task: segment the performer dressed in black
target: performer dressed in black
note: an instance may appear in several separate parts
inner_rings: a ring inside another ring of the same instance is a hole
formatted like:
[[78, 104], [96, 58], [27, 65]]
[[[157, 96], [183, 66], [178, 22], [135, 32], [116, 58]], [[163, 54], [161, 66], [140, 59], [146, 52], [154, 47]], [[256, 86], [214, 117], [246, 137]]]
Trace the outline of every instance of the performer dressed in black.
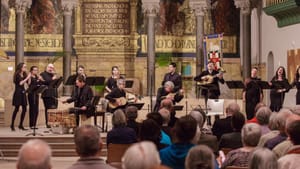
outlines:
[[120, 74], [119, 68], [117, 66], [113, 66], [112, 69], [112, 76], [108, 78], [108, 79], [106, 83], [106, 88], [105, 86], [106, 91], [110, 93], [113, 89], [118, 87], [117, 82], [118, 79], [123, 79], [123, 78]]
[[36, 125], [37, 120], [39, 111], [39, 94], [36, 92], [39, 88], [43, 80], [38, 74], [38, 67], [36, 66], [32, 66], [30, 69], [31, 77], [29, 81], [28, 97], [29, 105], [29, 125], [32, 130]]
[[[220, 81], [223, 85], [225, 83], [222, 72], [218, 72], [218, 71], [214, 69], [215, 67], [213, 62], [208, 62], [207, 66], [207, 70], [204, 71], [194, 78], [195, 81], [200, 82], [201, 86], [201, 94], [204, 96], [205, 100], [205, 104], [207, 107], [207, 103], [208, 99], [218, 99], [220, 95], [219, 83]], [[208, 121], [207, 121], [209, 125], [211, 124], [210, 119], [210, 117], [208, 117]], [[217, 120], [219, 117], [220, 116], [216, 116]]]
[[169, 81], [173, 82], [174, 86], [173, 92], [178, 92], [181, 88], [182, 90], [182, 79], [180, 75], [176, 72], [176, 63], [172, 62], [173, 63], [170, 63], [168, 68], [169, 72], [165, 74], [164, 78], [161, 85], [164, 86], [164, 84], [168, 81]]
[[113, 113], [116, 109], [121, 109], [125, 110], [126, 106], [127, 106], [126, 93], [124, 89], [125, 87], [125, 79], [120, 78], [120, 79], [117, 80], [117, 88], [113, 88], [110, 93], [108, 93], [105, 97], [108, 101], [109, 99], [109, 107], [108, 105], [109, 111]]
[[255, 66], [251, 71], [251, 77], [246, 79], [245, 82], [245, 88], [243, 92], [243, 100], [245, 103], [247, 119], [249, 120], [253, 118], [255, 115], [254, 109], [255, 111], [255, 106], [261, 101], [263, 97], [263, 93], [261, 88], [258, 83], [261, 79], [257, 77], [257, 72], [258, 70]]
[[86, 84], [86, 80], [85, 76], [81, 75], [79, 76], [78, 76], [76, 80], [76, 84], [77, 88], [74, 88], [73, 92], [72, 93], [71, 98], [70, 98], [62, 102], [65, 103], [70, 103], [74, 102], [75, 109], [70, 108], [70, 113], [75, 113], [76, 117], [76, 125], [79, 126], [79, 115], [82, 114], [86, 115], [88, 117], [92, 116], [93, 110], [92, 100], [93, 98], [93, 92], [91, 88], [91, 87]]
[[26, 92], [24, 86], [24, 84], [28, 82], [31, 76], [30, 72], [27, 76], [26, 69], [26, 64], [24, 63], [19, 63], [16, 68], [16, 70], [14, 74], [13, 81], [15, 84], [15, 90], [13, 96], [13, 100], [12, 105], [16, 107], [15, 108], [12, 115], [12, 119], [10, 127], [12, 131], [15, 131], [14, 124], [14, 122], [20, 106], [22, 107], [22, 111], [20, 121], [18, 128], [22, 130], [28, 130], [23, 127], [23, 122], [25, 117], [26, 111], [27, 102], [26, 97]]
[[43, 80], [44, 78], [43, 84], [47, 86], [48, 88], [42, 93], [42, 97], [45, 108], [45, 117], [46, 127], [49, 128], [51, 127], [48, 124], [48, 115], [47, 113], [48, 109], [53, 109], [57, 108], [58, 104], [57, 99], [56, 99], [58, 96], [57, 89], [50, 85], [52, 81], [57, 79], [57, 76], [55, 75], [54, 66], [53, 64], [48, 64], [45, 71], [40, 74]]
[[291, 86], [294, 87], [295, 85], [297, 89], [296, 96], [296, 105], [300, 105], [300, 66], [298, 66], [296, 70], [295, 77], [295, 78]]
[[284, 102], [285, 95], [286, 91], [287, 93], [291, 87], [286, 76], [286, 72], [284, 67], [280, 66], [277, 70], [275, 75], [272, 79], [270, 83], [271, 88], [270, 97], [271, 102], [270, 109], [273, 111], [277, 112], [281, 109]]

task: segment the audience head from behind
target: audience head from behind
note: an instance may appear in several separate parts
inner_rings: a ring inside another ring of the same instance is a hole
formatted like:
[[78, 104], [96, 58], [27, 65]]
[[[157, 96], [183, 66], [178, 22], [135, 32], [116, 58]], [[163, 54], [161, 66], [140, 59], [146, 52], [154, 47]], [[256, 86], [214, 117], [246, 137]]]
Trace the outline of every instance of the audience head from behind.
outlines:
[[295, 145], [300, 145], [300, 119], [298, 119], [293, 121], [292, 121], [288, 123], [286, 129], [287, 135], [288, 135], [290, 139], [294, 146]]
[[193, 110], [188, 114], [191, 116], [197, 121], [197, 124], [200, 129], [204, 126], [203, 125], [204, 120], [202, 115], [199, 111], [195, 110]]
[[261, 107], [265, 107], [266, 105], [266, 104], [262, 102], [258, 102], [260, 103], [257, 103], [254, 109], [255, 114]]
[[158, 111], [161, 116], [163, 120], [163, 125], [162, 123], [163, 126], [167, 126], [169, 122], [171, 117], [170, 112], [168, 109], [164, 108], [163, 108]]
[[159, 113], [151, 112], [153, 113], [148, 113], [147, 115], [147, 119], [152, 119], [161, 127], [163, 123], [163, 118], [160, 113]]
[[240, 112], [237, 112], [233, 114], [231, 120], [231, 125], [234, 131], [237, 132], [241, 132], [242, 129], [245, 124], [245, 122], [246, 120], [244, 115]]
[[125, 169], [150, 169], [160, 164], [161, 162], [157, 149], [153, 143], [148, 141], [141, 141], [143, 142], [136, 143], [129, 147], [124, 154], [122, 158], [122, 168]]
[[127, 120], [134, 121], [135, 121], [138, 116], [138, 111], [137, 107], [133, 106], [128, 106], [125, 111], [126, 113]]
[[173, 135], [175, 138], [174, 143], [181, 143], [185, 144], [187, 143], [191, 143], [191, 142], [195, 135], [197, 130], [197, 122], [192, 116], [188, 115], [182, 117], [177, 120], [173, 129]]
[[17, 169], [50, 169], [52, 168], [51, 164], [51, 160], [52, 152], [50, 146], [45, 142], [39, 139], [32, 139], [23, 144], [19, 151], [17, 163]]
[[233, 102], [229, 104], [226, 108], [226, 115], [228, 116], [232, 116], [234, 113], [239, 112], [240, 112], [240, 107], [237, 103]]
[[277, 114], [275, 117], [278, 124], [277, 123], [278, 129], [280, 132], [281, 133], [285, 133], [286, 125], [287, 118], [292, 114], [290, 110], [285, 109], [281, 109]]
[[139, 137], [141, 141], [143, 141], [145, 140], [153, 142], [157, 147], [158, 148], [159, 148], [159, 144], [162, 136], [161, 135], [161, 130], [159, 125], [152, 119], [145, 119], [142, 123], [141, 125]]
[[126, 117], [124, 112], [122, 111], [124, 110], [118, 109], [114, 111], [112, 118], [112, 124], [114, 128], [117, 127], [125, 127], [127, 125], [126, 121]]
[[173, 102], [171, 99], [163, 99], [160, 104], [160, 109], [165, 108], [169, 110], [171, 113], [173, 110], [173, 105], [174, 107]]
[[101, 150], [102, 144], [101, 138], [100, 136], [100, 132], [95, 126], [89, 125], [82, 125], [75, 130], [74, 135], [74, 140], [77, 154], [82, 158], [87, 157], [92, 157], [97, 156], [98, 152]]
[[255, 151], [251, 154], [249, 162], [249, 169], [278, 169], [278, 165], [276, 156], [275, 155], [272, 151], [267, 148], [259, 148], [255, 150], [253, 150]]
[[261, 135], [261, 129], [259, 125], [255, 123], [248, 123], [243, 126], [241, 134], [242, 136], [242, 142], [244, 146], [255, 147], [256, 147], [260, 139]]
[[190, 149], [185, 160], [185, 169], [214, 169], [215, 167], [215, 157], [212, 150], [207, 146], [205, 145], [197, 145]]
[[199, 129], [202, 129], [206, 121], [207, 116], [206, 115], [206, 114], [203, 109], [201, 109], [200, 107], [198, 108], [193, 109], [193, 111], [201, 112], [199, 113], [201, 114], [203, 119], [202, 124], [202, 126], [198, 126], [201, 128]]
[[256, 113], [256, 116], [255, 114], [258, 124], [263, 125], [267, 125], [269, 124], [269, 120], [272, 113], [271, 109], [269, 107], [265, 106], [264, 106], [260, 108], [259, 108]]

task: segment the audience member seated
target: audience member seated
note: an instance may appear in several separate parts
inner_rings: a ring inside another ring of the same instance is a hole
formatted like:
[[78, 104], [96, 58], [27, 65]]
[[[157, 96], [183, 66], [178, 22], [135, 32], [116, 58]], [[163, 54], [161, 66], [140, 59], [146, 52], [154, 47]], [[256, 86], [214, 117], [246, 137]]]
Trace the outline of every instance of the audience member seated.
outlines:
[[97, 127], [95, 127], [91, 125], [83, 125], [81, 126], [75, 130], [74, 135], [74, 139], [77, 153], [80, 157], [76, 162], [69, 167], [69, 169], [100, 169], [98, 168], [105, 169], [115, 169], [108, 164], [107, 165], [103, 159], [99, 158], [99, 152], [101, 152], [102, 147], [102, 143], [100, 135], [100, 132]]
[[193, 144], [198, 144], [198, 142], [200, 138], [201, 133], [201, 129], [203, 121], [203, 118], [200, 112], [195, 110], [193, 110], [188, 114], [191, 116], [197, 121], [197, 128], [196, 133], [192, 141]]
[[126, 117], [124, 113], [121, 109], [117, 109], [113, 114], [112, 119], [112, 123], [113, 127], [112, 130], [108, 131], [107, 136], [107, 146], [109, 143], [120, 144], [128, 144], [136, 142], [137, 140], [136, 132], [133, 129], [126, 126]]
[[279, 134], [280, 120], [278, 117], [278, 113], [272, 113], [270, 117], [268, 126], [271, 131], [269, 133], [262, 135], [258, 144], [259, 147], [263, 147], [266, 142], [271, 139], [275, 137]]
[[212, 129], [213, 134], [217, 137], [219, 141], [220, 139], [223, 134], [233, 132], [233, 130], [231, 126], [231, 118], [234, 113], [239, 112], [240, 112], [240, 108], [238, 104], [234, 102], [229, 104], [226, 109], [226, 118], [224, 119], [219, 119], [214, 122]]
[[205, 145], [197, 145], [199, 146], [192, 147], [189, 151], [186, 158], [185, 163], [185, 169], [213, 169], [218, 168], [216, 164], [216, 162], [214, 154], [210, 148]]
[[129, 106], [125, 109], [127, 120], [127, 127], [129, 127], [135, 130], [135, 131], [138, 136], [139, 132], [139, 129], [141, 124], [136, 121], [136, 120], [138, 116], [138, 111], [137, 107], [133, 106]]
[[270, 130], [268, 126], [270, 117], [272, 113], [271, 109], [269, 107], [266, 106], [259, 108], [258, 111], [257, 111], [255, 116], [259, 125], [261, 126], [262, 135], [266, 134], [271, 131]]
[[282, 169], [295, 169], [299, 168], [300, 164], [300, 133], [300, 120], [298, 119], [287, 124], [287, 128], [286, 130], [289, 137], [294, 146], [288, 151], [286, 155], [285, 155], [278, 160], [279, 168]]
[[139, 139], [141, 141], [149, 141], [153, 142], [156, 146], [158, 150], [159, 150], [168, 146], [170, 145], [162, 144], [161, 142], [161, 138], [162, 138], [161, 134], [161, 130], [159, 125], [152, 119], [147, 119], [142, 122], [140, 130]]
[[152, 142], [145, 141], [141, 141], [143, 142], [136, 143], [129, 147], [124, 154], [122, 158], [122, 168], [125, 169], [151, 169], [156, 166], [160, 164], [161, 161], [160, 160], [159, 154], [155, 146]]
[[248, 162], [249, 156], [253, 150], [254, 150], [258, 143], [261, 136], [261, 130], [259, 125], [254, 123], [248, 123], [247, 125], [246, 123], [242, 129], [242, 139], [243, 147], [230, 151], [226, 156], [225, 160], [222, 164], [221, 162], [221, 168], [224, 169], [228, 166], [233, 166], [246, 167], [248, 166]]
[[219, 149], [226, 148], [235, 149], [239, 148], [243, 146], [241, 136], [241, 130], [243, 127], [245, 123], [245, 117], [242, 113], [238, 112], [237, 112], [233, 114], [231, 120], [231, 125], [233, 129], [233, 132], [224, 134], [221, 137], [219, 145]]
[[278, 169], [278, 166], [277, 159], [273, 152], [266, 148], [259, 148], [255, 150], [250, 157], [249, 161], [249, 165], [248, 169]]
[[159, 109], [165, 108], [169, 110], [170, 112], [170, 120], [168, 124], [168, 126], [173, 127], [177, 119], [175, 110], [174, 109], [174, 105], [172, 100], [170, 99], [166, 99], [162, 100], [160, 104], [160, 108]]
[[164, 108], [160, 109], [158, 112], [162, 117], [163, 121], [162, 125], [162, 129], [170, 138], [172, 137], [171, 132], [171, 128], [172, 127], [168, 126], [168, 124], [170, 121], [170, 111], [168, 109]]
[[185, 158], [190, 148], [194, 146], [191, 142], [195, 135], [197, 128], [197, 123], [195, 119], [193, 117], [189, 116], [183, 116], [177, 120], [173, 129], [174, 142], [172, 145], [165, 148], [159, 151], [162, 164], [168, 166], [173, 169], [182, 169], [184, 168]]
[[[212, 149], [215, 154], [219, 153], [218, 152], [218, 142], [217, 137], [211, 134], [208, 130], [204, 128], [204, 125], [206, 120], [206, 116], [205, 112], [201, 109], [200, 108], [196, 108], [189, 114], [192, 115], [195, 119], [195, 116], [199, 116], [196, 118], [199, 119], [199, 122], [196, 120], [200, 129], [200, 136], [197, 144], [202, 145], [206, 145]], [[200, 120], [202, 117], [202, 121]], [[198, 115], [200, 114], [201, 116]]]
[[268, 140], [265, 144], [264, 147], [266, 147], [270, 149], [271, 150], [277, 145], [286, 140], [287, 138], [286, 131], [285, 133], [286, 121], [287, 117], [291, 115], [292, 113], [291, 111], [284, 109], [283, 109], [279, 111], [277, 117], [277, 118], [281, 119], [278, 121], [280, 122], [279, 127], [279, 134], [273, 138]]
[[32, 139], [23, 144], [19, 151], [18, 156], [16, 167], [18, 169], [50, 169], [52, 168], [51, 161], [51, 157], [52, 155], [50, 146], [45, 142], [41, 140], [37, 139]]
[[161, 113], [149, 113], [148, 115], [147, 113], [147, 118], [150, 119], [152, 119], [159, 125], [161, 133], [161, 138], [160, 143], [164, 145], [171, 145], [172, 143], [171, 139], [162, 129], [163, 119], [161, 115], [159, 114]]
[[255, 106], [254, 113], [254, 117], [252, 119], [248, 120], [247, 119], [247, 123], [257, 123], [258, 124], [257, 120], [255, 114], [256, 116], [256, 112], [257, 112], [259, 108], [267, 106], [266, 105], [266, 104], [262, 102], [261, 102], [257, 103], [257, 105]]

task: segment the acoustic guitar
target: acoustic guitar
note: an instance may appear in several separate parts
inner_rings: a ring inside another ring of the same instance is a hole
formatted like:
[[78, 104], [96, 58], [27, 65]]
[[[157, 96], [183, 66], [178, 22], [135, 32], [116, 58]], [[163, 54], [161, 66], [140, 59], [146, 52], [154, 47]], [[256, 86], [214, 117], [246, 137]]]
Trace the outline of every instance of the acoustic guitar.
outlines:
[[205, 79], [202, 80], [197, 82], [197, 85], [208, 85], [212, 83], [213, 83], [214, 78], [218, 76], [223, 74], [225, 72], [219, 72], [218, 74], [212, 75], [206, 75], [202, 77]]
[[116, 108], [124, 106], [127, 104], [127, 99], [125, 97], [121, 97], [119, 98], [115, 98], [116, 101], [114, 102], [109, 102], [108, 105], [110, 109], [118, 109]]

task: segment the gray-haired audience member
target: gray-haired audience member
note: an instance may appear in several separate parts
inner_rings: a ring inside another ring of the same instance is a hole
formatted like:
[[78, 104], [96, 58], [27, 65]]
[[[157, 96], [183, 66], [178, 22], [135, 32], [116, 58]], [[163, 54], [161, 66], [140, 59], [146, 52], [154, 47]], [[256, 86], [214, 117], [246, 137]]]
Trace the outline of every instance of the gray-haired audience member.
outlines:
[[190, 149], [185, 160], [185, 169], [214, 169], [215, 167], [215, 157], [212, 151], [208, 146], [204, 145], [199, 145]]
[[137, 107], [133, 106], [129, 106], [125, 109], [127, 120], [127, 127], [129, 127], [135, 130], [137, 135], [138, 135], [140, 126], [141, 124], [136, 121], [136, 120], [138, 116], [138, 111]]
[[100, 169], [98, 168], [105, 169], [115, 169], [109, 165], [107, 165], [103, 159], [99, 158], [98, 154], [101, 150], [102, 146], [102, 143], [100, 135], [100, 131], [95, 127], [91, 125], [83, 125], [81, 126], [75, 130], [74, 136], [74, 140], [77, 154], [80, 156], [79, 160], [72, 165], [69, 169]]
[[200, 112], [195, 110], [194, 110], [192, 111], [191, 111], [189, 115], [193, 117], [197, 122], [198, 126], [197, 124], [197, 128], [196, 133], [192, 141], [193, 144], [197, 144], [199, 140], [201, 135], [201, 131], [203, 120], [203, 118]]
[[274, 153], [273, 152], [266, 148], [259, 148], [255, 150], [250, 157], [249, 164], [249, 165], [248, 169], [278, 169], [278, 166], [277, 159]]
[[163, 131], [171, 138], [172, 136], [171, 131], [171, 127], [169, 126], [168, 125], [170, 121], [171, 117], [171, 115], [170, 111], [166, 108], [161, 108], [158, 112], [161, 116], [163, 120], [162, 126], [161, 126]]
[[129, 147], [124, 154], [122, 158], [122, 168], [125, 169], [150, 169], [160, 164], [161, 161], [160, 160], [159, 154], [157, 150], [155, 145], [151, 142], [147, 141], [141, 141], [143, 142], [136, 143]]
[[255, 123], [248, 123], [247, 125], [246, 123], [242, 129], [242, 139], [243, 147], [230, 151], [226, 156], [226, 158], [224, 162], [221, 167], [223, 169], [224, 169], [228, 166], [233, 166], [246, 167], [248, 166], [248, 162], [249, 156], [253, 150], [254, 150], [258, 143], [261, 136], [261, 129], [259, 125]]
[[41, 140], [37, 139], [32, 139], [23, 144], [19, 151], [17, 163], [17, 169], [50, 169], [52, 168], [51, 161], [51, 149], [47, 143]]
[[299, 119], [288, 123], [287, 126], [286, 131], [293, 145], [285, 155], [278, 160], [279, 168], [282, 169], [298, 169], [300, 165], [300, 133], [300, 119]]
[[261, 126], [262, 134], [263, 135], [269, 132], [270, 132], [270, 130], [268, 126], [270, 117], [272, 113], [271, 109], [269, 107], [265, 106], [260, 108], [259, 108], [257, 112], [256, 113], [256, 118], [259, 125]]
[[259, 147], [263, 147], [266, 142], [271, 139], [275, 137], [279, 134], [280, 122], [279, 123], [280, 119], [278, 117], [278, 113], [272, 113], [269, 120], [269, 124], [268, 125], [271, 131], [270, 132], [263, 135], [262, 135], [258, 144]]

